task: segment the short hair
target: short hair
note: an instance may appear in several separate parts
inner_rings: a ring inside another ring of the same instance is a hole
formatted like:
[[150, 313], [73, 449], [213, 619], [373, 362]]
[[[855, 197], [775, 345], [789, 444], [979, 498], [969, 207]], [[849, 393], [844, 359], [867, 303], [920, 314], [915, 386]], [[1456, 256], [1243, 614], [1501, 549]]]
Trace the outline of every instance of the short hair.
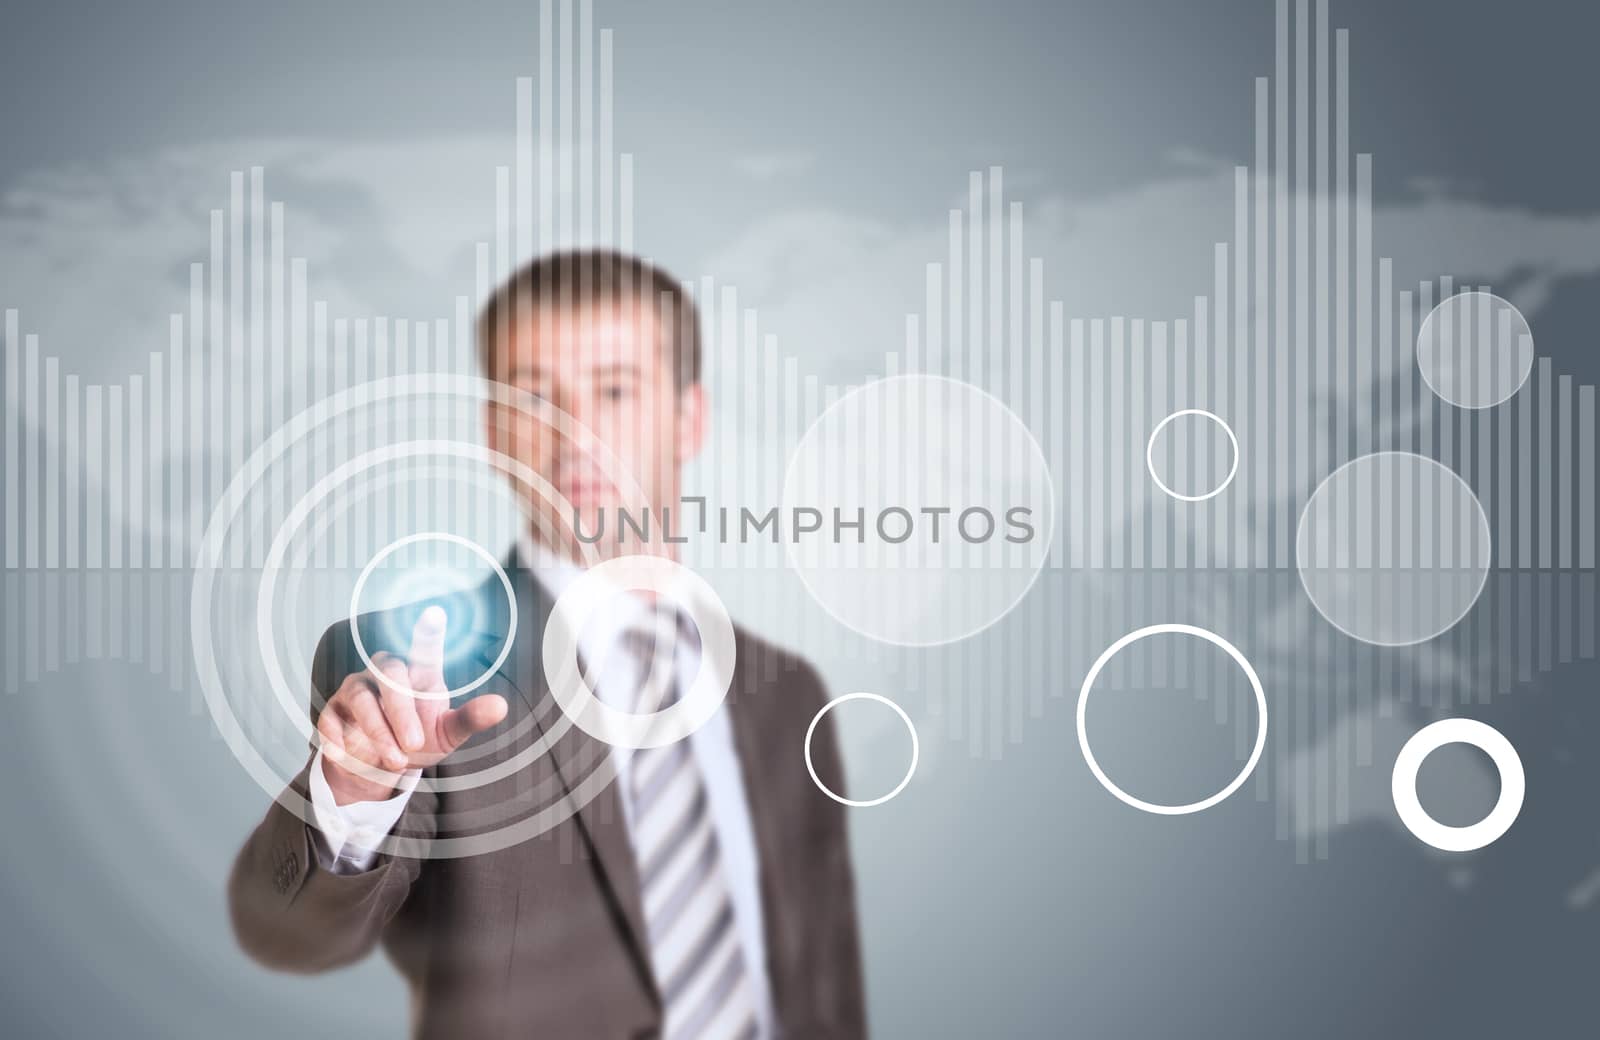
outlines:
[[543, 308], [560, 309], [628, 301], [652, 304], [665, 341], [677, 387], [679, 391], [700, 380], [701, 346], [698, 307], [681, 284], [667, 272], [641, 258], [614, 249], [596, 248], [557, 251], [540, 256], [519, 269], [489, 297], [479, 314], [475, 328], [479, 360], [486, 378], [496, 379], [495, 335], [517, 316], [528, 316]]

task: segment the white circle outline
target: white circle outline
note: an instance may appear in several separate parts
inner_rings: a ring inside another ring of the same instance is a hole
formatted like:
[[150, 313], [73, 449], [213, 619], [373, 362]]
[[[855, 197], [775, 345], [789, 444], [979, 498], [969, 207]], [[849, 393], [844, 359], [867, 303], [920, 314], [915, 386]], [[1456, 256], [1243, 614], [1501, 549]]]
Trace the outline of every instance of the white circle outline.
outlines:
[[[1153, 430], [1147, 442], [1146, 457], [1147, 469], [1156, 485], [1170, 497], [1187, 502], [1205, 501], [1218, 495], [1229, 486], [1237, 471], [1240, 459], [1240, 451], [1237, 439], [1231, 428], [1221, 417], [1210, 411], [1198, 408], [1187, 408], [1169, 414]], [[1166, 485], [1156, 472], [1153, 458], [1154, 444], [1161, 431], [1171, 422], [1186, 415], [1197, 415], [1211, 420], [1220, 426], [1228, 436], [1232, 449], [1232, 465], [1220, 485], [1208, 493], [1200, 495], [1188, 495], [1177, 492]]]
[[[1130, 806], [1158, 815], [1181, 815], [1202, 811], [1223, 801], [1241, 787], [1258, 764], [1266, 743], [1268, 710], [1262, 682], [1250, 662], [1233, 644], [1214, 632], [1188, 624], [1164, 623], [1144, 627], [1124, 635], [1104, 650], [1090, 668], [1081, 686], [1077, 708], [1077, 730], [1081, 751], [1093, 775], [1113, 795]], [[1224, 650], [1244, 672], [1251, 686], [1257, 703], [1259, 719], [1255, 744], [1248, 761], [1235, 778], [1223, 789], [1207, 798], [1182, 805], [1167, 805], [1149, 802], [1127, 793], [1110, 780], [1093, 755], [1086, 733], [1086, 716], [1089, 693], [1103, 668], [1122, 649], [1144, 638], [1161, 634], [1177, 634], [1194, 636], [1205, 640]]]
[[[1460, 623], [1474, 608], [1484, 589], [1494, 558], [1494, 542], [1486, 511], [1476, 493], [1459, 473], [1435, 459], [1415, 452], [1388, 450], [1363, 455], [1343, 463], [1326, 476], [1307, 499], [1296, 527], [1296, 571], [1307, 597], [1320, 616], [1339, 631], [1350, 638], [1375, 646], [1396, 647], [1416, 645], [1438, 637]], [[1410, 457], [1435, 466], [1460, 484], [1475, 507], [1482, 531], [1483, 544], [1487, 546], [1488, 558], [1481, 569], [1480, 580], [1470, 600], [1458, 616], [1436, 631], [1415, 639], [1399, 641], [1385, 641], [1368, 638], [1350, 631], [1332, 618], [1318, 603], [1305, 579], [1306, 562], [1303, 536], [1305, 523], [1313, 504], [1325, 486], [1344, 470], [1361, 462], [1387, 456]]]
[[1441, 401], [1462, 410], [1479, 411], [1499, 406], [1517, 395], [1527, 383], [1535, 366], [1536, 350], [1530, 350], [1528, 363], [1515, 387], [1499, 399], [1482, 404], [1465, 404], [1444, 395], [1433, 383], [1423, 362], [1421, 346], [1422, 339], [1436, 313], [1446, 305], [1469, 296], [1485, 296], [1510, 308], [1529, 332], [1529, 340], [1533, 340], [1531, 325], [1516, 305], [1495, 293], [1478, 290], [1470, 290], [1451, 295], [1439, 301], [1429, 312], [1418, 326], [1417, 341], [1412, 344], [1418, 370], [1427, 386]]
[[[1391, 792], [1396, 811], [1403, 824], [1416, 838], [1441, 851], [1454, 852], [1474, 851], [1493, 843], [1506, 833], [1518, 817], [1525, 796], [1525, 774], [1515, 747], [1498, 730], [1478, 720], [1463, 718], [1449, 718], [1434, 722], [1420, 730], [1407, 741], [1397, 757], [1392, 775]], [[1444, 745], [1454, 743], [1469, 744], [1487, 753], [1500, 775], [1500, 793], [1494, 808], [1478, 823], [1459, 827], [1439, 824], [1422, 807], [1416, 791], [1416, 780], [1421, 765], [1428, 755]]]
[[[804, 738], [804, 760], [811, 778], [820, 791], [835, 801], [846, 806], [864, 808], [883, 804], [900, 794], [909, 783], [917, 769], [920, 753], [919, 741], [916, 729], [908, 715], [897, 703], [882, 695], [869, 692], [853, 692], [830, 700], [819, 709], [809, 725]], [[811, 747], [814, 733], [822, 718], [831, 710], [840, 704], [859, 699], [864, 699], [887, 705], [901, 718], [911, 736], [912, 752], [910, 763], [904, 777], [890, 792], [875, 799], [859, 800], [841, 796], [827, 787], [818, 775], [813, 764]]]
[[[517, 629], [518, 615], [515, 595], [508, 576], [498, 560], [482, 546], [462, 536], [447, 532], [433, 531], [415, 533], [401, 538], [380, 549], [364, 567], [353, 588], [348, 626], [355, 649], [364, 665], [383, 684], [398, 693], [423, 699], [448, 701], [480, 687], [498, 672], [509, 656]], [[361, 637], [358, 624], [360, 596], [369, 577], [380, 561], [404, 546], [426, 540], [442, 541], [464, 547], [489, 564], [505, 591], [509, 605], [508, 633], [499, 654], [489, 668], [471, 682], [456, 690], [432, 691], [417, 691], [395, 682], [374, 665]]]
[[[736, 652], [732, 621], [724, 605], [706, 581], [687, 566], [665, 557], [646, 555], [619, 556], [587, 568], [562, 591], [552, 608], [545, 629], [541, 653], [550, 692], [565, 716], [591, 736], [612, 746], [634, 749], [662, 747], [687, 737], [707, 722], [722, 704], [731, 685]], [[622, 712], [600, 701], [577, 661], [577, 636], [586, 620], [613, 592], [639, 590], [672, 595], [698, 629], [701, 647], [700, 669], [679, 701], [651, 713]]]
[[1026, 584], [1019, 590], [1011, 603], [990, 620], [954, 636], [929, 640], [902, 640], [864, 631], [843, 620], [815, 590], [807, 576], [806, 569], [797, 562], [798, 544], [792, 539], [785, 542], [785, 558], [814, 602], [820, 605], [829, 616], [852, 631], [887, 645], [920, 648], [951, 645], [981, 633], [1002, 621], [1026, 598], [1048, 562], [1056, 531], [1057, 513], [1055, 481], [1048, 460], [1031, 428], [1001, 399], [974, 384], [947, 376], [924, 373], [903, 373], [898, 375], [869, 381], [841, 396], [818, 415], [800, 436], [786, 466], [780, 500], [787, 504], [790, 500], [789, 490], [799, 459], [800, 447], [829, 414], [857, 395], [879, 385], [905, 381], [923, 381], [948, 384], [975, 393], [996, 405], [1015, 422], [1033, 448], [1046, 491], [1039, 501], [1049, 504], [1049, 531], [1044, 540], [1039, 562]]

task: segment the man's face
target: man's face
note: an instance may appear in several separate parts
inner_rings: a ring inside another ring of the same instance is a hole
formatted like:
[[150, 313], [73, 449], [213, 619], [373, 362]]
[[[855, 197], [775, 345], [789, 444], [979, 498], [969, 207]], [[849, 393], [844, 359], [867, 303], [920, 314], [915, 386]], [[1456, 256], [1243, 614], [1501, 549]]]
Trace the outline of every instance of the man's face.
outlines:
[[[671, 347], [653, 309], [635, 300], [562, 309], [538, 309], [510, 327], [505, 340], [497, 344], [495, 378], [539, 399], [551, 413], [538, 419], [517, 408], [492, 403], [487, 412], [489, 447], [518, 460], [546, 479], [569, 504], [563, 512], [516, 481], [530, 514], [535, 539], [578, 559], [571, 525], [575, 509], [586, 540], [603, 530], [603, 537], [592, 546], [604, 558], [625, 553], [670, 551], [659, 535], [660, 507], [672, 507], [674, 535], [685, 530], [678, 508], [680, 466], [699, 451], [704, 435], [704, 396], [698, 383], [679, 390], [673, 377]], [[649, 509], [651, 546], [640, 545], [635, 529], [628, 528], [623, 544], [616, 544], [620, 509], [639, 521]], [[561, 422], [572, 423], [572, 436], [559, 432]]]

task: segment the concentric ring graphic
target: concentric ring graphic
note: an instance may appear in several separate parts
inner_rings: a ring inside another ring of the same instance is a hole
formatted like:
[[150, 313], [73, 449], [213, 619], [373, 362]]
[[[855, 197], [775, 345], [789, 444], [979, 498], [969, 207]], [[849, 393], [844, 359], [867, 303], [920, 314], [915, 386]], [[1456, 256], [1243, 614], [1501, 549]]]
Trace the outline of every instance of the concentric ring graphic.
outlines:
[[[320, 427], [356, 409], [403, 400], [461, 397], [514, 409], [565, 436], [594, 446], [601, 469], [629, 502], [641, 498], [638, 486], [603, 446], [568, 415], [516, 389], [476, 377], [437, 373], [390, 377], [350, 387], [315, 403], [279, 427], [237, 470], [209, 518], [199, 548], [191, 594], [191, 632], [196, 668], [206, 706], [231, 752], [260, 787], [303, 821], [315, 822], [309, 801], [289, 786], [303, 762], [287, 772], [273, 765], [257, 746], [230, 701], [229, 690], [254, 697], [254, 679], [226, 681], [219, 663], [212, 613], [218, 573], [228, 567], [229, 536], [241, 516], [260, 532], [260, 511], [244, 512], [245, 503], [296, 443]], [[432, 439], [395, 443], [369, 451], [321, 476], [275, 528], [253, 599], [261, 668], [267, 679], [263, 690], [306, 743], [315, 748], [319, 739], [306, 710], [292, 689], [275, 652], [272, 607], [278, 574], [285, 569], [289, 541], [320, 502], [368, 466], [390, 460], [432, 456], [487, 463], [562, 512], [566, 504], [552, 486], [516, 459], [467, 440]], [[544, 833], [586, 804], [616, 777], [611, 757], [602, 755], [587, 775], [570, 779], [571, 793], [554, 792], [550, 804], [511, 820], [511, 805], [489, 812], [493, 825], [482, 833], [426, 838], [391, 835], [379, 846], [383, 853], [412, 858], [455, 858], [504, 848]], [[515, 755], [467, 775], [422, 778], [418, 790], [455, 791], [480, 786], [514, 774], [548, 751], [572, 722], [559, 710], [545, 722], [545, 733]], [[595, 563], [593, 546], [579, 543], [587, 563]], [[474, 822], [483, 822], [486, 811], [474, 810]], [[228, 656], [233, 667], [240, 667], [237, 652]], [[462, 474], [480, 472], [461, 466]]]

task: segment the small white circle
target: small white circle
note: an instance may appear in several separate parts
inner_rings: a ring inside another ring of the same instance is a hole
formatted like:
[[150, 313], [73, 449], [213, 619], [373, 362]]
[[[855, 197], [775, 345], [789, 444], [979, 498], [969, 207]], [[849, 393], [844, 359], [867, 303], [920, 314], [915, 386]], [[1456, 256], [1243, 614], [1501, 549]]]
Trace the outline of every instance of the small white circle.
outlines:
[[[498, 672], [509, 656], [517, 629], [517, 611], [516, 598], [508, 576], [498, 560], [484, 548], [462, 536], [446, 532], [421, 532], [400, 538], [379, 550], [366, 565], [359, 576], [353, 589], [348, 623], [355, 648], [363, 664], [381, 683], [399, 693], [423, 699], [447, 701], [478, 688]], [[369, 577], [381, 561], [399, 549], [420, 541], [441, 541], [464, 547], [488, 563], [502, 584], [509, 604], [509, 617], [507, 634], [500, 652], [491, 666], [471, 682], [455, 690], [433, 691], [418, 691], [392, 681], [381, 669], [376, 668], [362, 640], [358, 624], [360, 596]]]
[[[1203, 409], [1190, 408], [1177, 411], [1164, 418], [1153, 430], [1147, 442], [1146, 458], [1148, 471], [1158, 487], [1169, 496], [1182, 501], [1195, 502], [1207, 500], [1218, 495], [1229, 486], [1238, 469], [1240, 453], [1237, 438], [1227, 423], [1214, 413]], [[1232, 453], [1232, 462], [1228, 473], [1218, 486], [1208, 492], [1198, 495], [1182, 494], [1169, 487], [1156, 472], [1154, 461], [1154, 448], [1157, 437], [1168, 424], [1186, 415], [1196, 415], [1210, 420], [1221, 426], [1230, 441]]]
[[[661, 747], [688, 736], [706, 722], [723, 703], [731, 683], [736, 653], [732, 622], [724, 605], [704, 579], [682, 564], [659, 556], [633, 555], [614, 558], [588, 568], [563, 591], [554, 604], [543, 637], [543, 662], [551, 693], [566, 716], [588, 734], [611, 745], [633, 749]], [[652, 713], [622, 712], [600, 701], [577, 660], [578, 635], [588, 617], [615, 592], [638, 590], [668, 595], [687, 612], [698, 631], [701, 645], [701, 667], [678, 702]]]
[[1516, 395], [1530, 377], [1536, 355], [1530, 325], [1517, 307], [1496, 294], [1482, 291], [1468, 291], [1447, 296], [1431, 309], [1419, 328], [1415, 347], [1418, 368], [1429, 388], [1440, 398], [1461, 409], [1478, 410], [1496, 406]]
[[[808, 727], [804, 740], [804, 758], [809, 773], [816, 786], [828, 797], [844, 805], [854, 807], [870, 807], [882, 804], [894, 798], [907, 786], [915, 772], [919, 761], [919, 744], [916, 729], [906, 712], [896, 703], [884, 696], [868, 692], [854, 692], [833, 699], [820, 708]], [[828, 788], [819, 777], [813, 764], [811, 748], [814, 733], [818, 724], [827, 713], [838, 705], [857, 699], [869, 700], [887, 705], [901, 718], [911, 736], [912, 748], [911, 760], [905, 775], [893, 790], [875, 799], [863, 800], [851, 799], [840, 795]]]
[[[1439, 720], [1423, 728], [1408, 740], [1396, 759], [1392, 779], [1392, 797], [1400, 819], [1414, 836], [1434, 848], [1452, 852], [1472, 851], [1487, 846], [1505, 834], [1519, 814], [1525, 796], [1525, 776], [1520, 759], [1513, 745], [1494, 728], [1480, 721], [1463, 718]], [[1483, 820], [1469, 826], [1455, 827], [1438, 823], [1422, 807], [1416, 791], [1416, 779], [1423, 760], [1436, 749], [1449, 743], [1463, 743], [1475, 746], [1489, 755], [1500, 775], [1500, 795], [1494, 807]]]
[[[1184, 624], [1168, 623], [1144, 627], [1124, 635], [1105, 650], [1090, 668], [1080, 689], [1077, 711], [1077, 730], [1081, 750], [1092, 773], [1107, 790], [1126, 804], [1153, 814], [1178, 815], [1199, 812], [1223, 801], [1243, 785], [1258, 763], [1264, 749], [1267, 733], [1267, 704], [1262, 684], [1256, 672], [1244, 655], [1224, 638], [1206, 629]], [[1127, 793], [1110, 780], [1093, 755], [1087, 737], [1086, 716], [1089, 693], [1102, 670], [1115, 654], [1138, 640], [1161, 634], [1178, 634], [1194, 636], [1210, 642], [1225, 651], [1247, 676], [1256, 700], [1259, 719], [1255, 744], [1248, 761], [1235, 778], [1222, 790], [1203, 800], [1181, 805], [1167, 805], [1149, 802]]]

